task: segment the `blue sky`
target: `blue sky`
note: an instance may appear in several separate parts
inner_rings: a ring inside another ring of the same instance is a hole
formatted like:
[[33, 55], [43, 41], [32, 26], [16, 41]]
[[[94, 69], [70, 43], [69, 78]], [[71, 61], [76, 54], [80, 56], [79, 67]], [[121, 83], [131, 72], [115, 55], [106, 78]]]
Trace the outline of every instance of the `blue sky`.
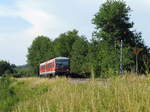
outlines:
[[[98, 12], [100, 5], [106, 0], [0, 0], [0, 59], [6, 60], [17, 65], [21, 65], [26, 63], [27, 48], [31, 45], [32, 41], [39, 35], [44, 35], [49, 37], [53, 40], [60, 34], [72, 29], [77, 29], [81, 35], [84, 35], [90, 39], [91, 35], [94, 30], [94, 25], [92, 25], [91, 21], [97, 11]], [[131, 17], [131, 21], [135, 22], [134, 30], [141, 31], [146, 44], [150, 46], [149, 31], [150, 27], [149, 23], [150, 17], [150, 0], [126, 0], [127, 4], [132, 8]]]

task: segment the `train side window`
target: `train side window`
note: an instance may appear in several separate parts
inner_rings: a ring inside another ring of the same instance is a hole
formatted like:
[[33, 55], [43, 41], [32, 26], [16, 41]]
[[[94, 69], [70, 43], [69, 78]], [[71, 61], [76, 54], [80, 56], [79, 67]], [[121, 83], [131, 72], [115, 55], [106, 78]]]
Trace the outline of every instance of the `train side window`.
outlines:
[[48, 68], [53, 68], [54, 66], [54, 62], [48, 64]]
[[49, 68], [51, 68], [51, 64], [49, 62], [48, 67]]
[[45, 69], [45, 66], [41, 66], [40, 68], [41, 70]]
[[54, 66], [54, 62], [51, 63], [52, 69]]
[[43, 65], [43, 69], [45, 69], [45, 67], [47, 66]]

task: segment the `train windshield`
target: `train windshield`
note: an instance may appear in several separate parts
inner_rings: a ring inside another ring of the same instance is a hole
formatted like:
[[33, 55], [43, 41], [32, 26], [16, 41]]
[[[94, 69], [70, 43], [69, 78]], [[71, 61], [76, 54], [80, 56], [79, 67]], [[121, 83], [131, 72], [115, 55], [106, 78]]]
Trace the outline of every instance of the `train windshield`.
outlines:
[[56, 66], [59, 67], [68, 67], [69, 65], [69, 60], [57, 60], [56, 62]]

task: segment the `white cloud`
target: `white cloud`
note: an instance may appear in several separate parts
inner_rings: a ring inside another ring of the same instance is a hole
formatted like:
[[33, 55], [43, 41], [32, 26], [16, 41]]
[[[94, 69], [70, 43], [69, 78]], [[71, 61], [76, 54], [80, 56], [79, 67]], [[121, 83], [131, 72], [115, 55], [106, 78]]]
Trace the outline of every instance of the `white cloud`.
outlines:
[[27, 29], [27, 33], [28, 33], [32, 36], [43, 35], [41, 34], [46, 35], [47, 33], [49, 29], [49, 33], [51, 31], [55, 31], [56, 29], [59, 25], [58, 22], [59, 24], [59, 20], [57, 20], [57, 18], [55, 16], [51, 15], [49, 15], [43, 11], [39, 10], [35, 10], [31, 9], [33, 10], [25, 10], [21, 11], [21, 14], [20, 12], [21, 17], [27, 21], [31, 24], [32, 24], [32, 27], [29, 29]]
[[64, 22], [60, 22], [62, 21], [60, 20], [54, 15], [47, 12], [43, 9], [42, 8], [42, 4], [41, 2], [37, 0], [38, 1], [32, 0], [34, 1], [24, 0], [20, 1], [22, 2], [17, 2], [17, 7], [19, 7], [19, 10], [18, 15], [27, 21], [31, 24], [32, 24], [32, 27], [28, 29], [27, 29], [26, 33], [31, 36], [35, 36], [34, 37], [38, 35], [50, 35], [51, 33], [54, 34], [53, 32], [57, 32], [58, 31], [57, 29], [61, 28], [63, 23]]

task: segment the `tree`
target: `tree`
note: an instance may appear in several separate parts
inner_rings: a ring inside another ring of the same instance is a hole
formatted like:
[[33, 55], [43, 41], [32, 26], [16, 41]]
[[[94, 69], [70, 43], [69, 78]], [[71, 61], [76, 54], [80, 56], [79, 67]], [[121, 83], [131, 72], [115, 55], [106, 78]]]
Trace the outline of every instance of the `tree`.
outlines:
[[125, 2], [118, 0], [107, 0], [107, 2], [103, 4], [99, 11], [95, 16], [93, 20], [93, 24], [97, 25], [96, 26], [97, 31], [95, 32], [98, 33], [94, 35], [96, 35], [103, 40], [106, 40], [111, 43], [115, 43], [118, 40], [123, 39], [126, 45], [127, 44], [132, 44], [129, 42], [135, 42], [130, 40], [135, 40], [135, 38], [133, 32], [129, 29], [133, 27], [133, 22], [130, 22], [129, 19], [129, 14], [131, 10], [129, 6], [127, 6]]
[[61, 34], [58, 38], [55, 39], [54, 44], [54, 48], [55, 56], [58, 57], [58, 56], [71, 57], [72, 46], [75, 41], [79, 38], [80, 38], [78, 34], [78, 31], [76, 30], [72, 30], [74, 31], [69, 31], [66, 33]]
[[0, 76], [4, 75], [5, 73], [9, 74], [14, 72], [15, 65], [11, 65], [9, 62], [1, 60], [0, 63]]
[[72, 47], [71, 56], [71, 70], [72, 72], [81, 74], [85, 73], [89, 73], [90, 72], [89, 68], [88, 53], [89, 44], [86, 38], [82, 36], [81, 37], [77, 39], [74, 43]]
[[99, 63], [100, 74], [109, 74], [108, 72], [112, 73], [111, 74], [115, 73], [113, 74], [119, 73], [119, 69], [120, 63], [119, 64], [120, 56], [120, 40], [123, 40], [124, 46], [123, 44], [124, 63], [124, 67], [128, 70], [129, 65], [133, 63], [133, 59], [132, 50], [131, 52], [132, 47], [136, 45], [137, 41], [140, 44], [142, 44], [142, 41], [140, 37], [136, 35], [136, 33], [135, 31], [131, 31], [131, 27], [132, 29], [134, 24], [133, 22], [130, 22], [130, 12], [131, 10], [129, 6], [127, 6], [125, 2], [121, 0], [106, 0], [108, 1], [104, 3], [99, 10], [99, 11], [95, 16], [92, 23], [96, 25], [96, 30], [93, 34], [93, 38], [98, 42], [97, 47], [98, 45], [97, 59], [96, 59], [100, 64]]
[[144, 67], [144, 69], [147, 75], [148, 74], [150, 73], [150, 55], [143, 55], [143, 59], [142, 57], [145, 69]]
[[39, 69], [39, 67], [40, 63], [41, 63], [50, 59], [54, 57], [53, 44], [51, 40], [47, 37], [43, 36], [38, 36], [32, 43], [31, 47], [29, 48], [28, 49], [27, 61], [29, 65], [33, 68], [35, 73], [38, 73]]
[[87, 37], [81, 36], [79, 35], [77, 30], [71, 30], [73, 31], [69, 31], [60, 35], [59, 37], [55, 39], [54, 44], [54, 50], [56, 58], [58, 56], [60, 56], [69, 57], [71, 61], [71, 72], [75, 73], [80, 74], [84, 73], [89, 72], [88, 67], [88, 62], [87, 58], [88, 52], [88, 46], [89, 48], [88, 44], [89, 44], [86, 38]]

